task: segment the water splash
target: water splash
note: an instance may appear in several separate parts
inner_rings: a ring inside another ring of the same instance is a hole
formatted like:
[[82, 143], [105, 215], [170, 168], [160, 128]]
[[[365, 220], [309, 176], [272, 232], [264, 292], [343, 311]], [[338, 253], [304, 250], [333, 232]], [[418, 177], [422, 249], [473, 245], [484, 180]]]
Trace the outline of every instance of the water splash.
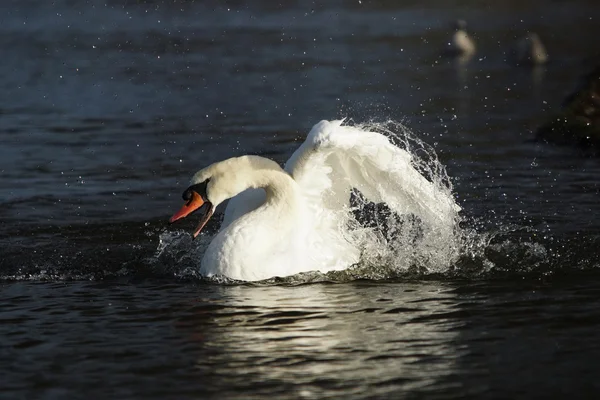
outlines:
[[[463, 235], [459, 225], [461, 219], [458, 212], [460, 208], [455, 202], [453, 194], [453, 185], [444, 165], [440, 162], [434, 149], [414, 135], [406, 126], [399, 122], [389, 120], [383, 123], [373, 122], [356, 125], [359, 129], [381, 133], [398, 147], [406, 151], [411, 156], [410, 163], [420, 174], [433, 184], [434, 199], [423, 199], [422, 202], [446, 202], [451, 206], [439, 208], [444, 213], [438, 220], [419, 215], [399, 215], [389, 210], [386, 205], [369, 203], [364, 197], [358, 195], [354, 211], [356, 224], [364, 227], [363, 231], [357, 226], [349, 231], [364, 233], [360, 244], [363, 250], [359, 276], [378, 279], [385, 279], [403, 274], [416, 272], [429, 274], [447, 272], [458, 259]], [[437, 207], [435, 203], [428, 207]]]
[[160, 233], [158, 246], [155, 253], [148, 261], [154, 267], [157, 272], [171, 274], [177, 277], [199, 277], [199, 260], [208, 246], [213, 234], [206, 233], [200, 234], [195, 241], [190, 234], [179, 229], [178, 231], [166, 231]]

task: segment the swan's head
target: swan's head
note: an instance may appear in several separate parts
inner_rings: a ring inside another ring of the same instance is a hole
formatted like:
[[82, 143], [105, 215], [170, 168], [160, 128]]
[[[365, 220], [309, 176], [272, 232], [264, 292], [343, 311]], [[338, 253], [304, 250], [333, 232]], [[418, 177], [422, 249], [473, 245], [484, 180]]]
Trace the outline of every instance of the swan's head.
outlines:
[[226, 200], [235, 196], [250, 187], [254, 186], [253, 180], [256, 176], [251, 173], [263, 169], [281, 169], [275, 162], [258, 156], [242, 156], [215, 163], [197, 172], [192, 178], [189, 186], [184, 192], [182, 196], [185, 203], [181, 209], [170, 218], [169, 222], [172, 223], [189, 215], [198, 210], [204, 210], [199, 223], [193, 234], [194, 239], [199, 234], [214, 212], [217, 206]]
[[211, 178], [204, 180], [206, 181], [191, 184], [183, 193], [182, 197], [185, 202], [181, 209], [170, 218], [169, 222], [172, 223], [187, 216], [200, 209], [204, 210], [199, 223], [193, 234], [194, 239], [198, 235], [213, 214], [216, 207], [208, 198], [207, 188]]
[[454, 23], [454, 29], [457, 31], [466, 31], [467, 25], [466, 21], [464, 20], [456, 20]]

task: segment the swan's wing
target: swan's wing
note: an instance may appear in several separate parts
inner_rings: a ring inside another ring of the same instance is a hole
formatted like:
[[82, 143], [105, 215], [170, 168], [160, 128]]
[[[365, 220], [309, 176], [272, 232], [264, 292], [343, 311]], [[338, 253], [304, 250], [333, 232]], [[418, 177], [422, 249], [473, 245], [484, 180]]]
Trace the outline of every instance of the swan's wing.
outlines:
[[285, 169], [301, 187], [310, 204], [336, 210], [349, 204], [351, 188], [356, 188], [369, 200], [376, 203], [384, 203], [398, 214], [413, 214], [437, 224], [444, 222], [449, 224], [453, 223], [456, 212], [461, 209], [455, 202], [450, 192], [441, 190], [417, 171], [412, 164], [410, 153], [392, 144], [388, 138], [380, 133], [367, 131], [351, 126], [342, 126], [342, 121], [321, 121], [313, 127], [304, 143], [299, 147], [286, 164]]

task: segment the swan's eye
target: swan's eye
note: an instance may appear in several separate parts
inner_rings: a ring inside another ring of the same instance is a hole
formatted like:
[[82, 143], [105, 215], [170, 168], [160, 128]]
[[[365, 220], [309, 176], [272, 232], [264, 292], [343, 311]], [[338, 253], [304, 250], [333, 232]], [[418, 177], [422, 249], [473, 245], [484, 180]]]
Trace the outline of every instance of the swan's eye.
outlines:
[[183, 200], [189, 203], [193, 200], [193, 194], [195, 193], [201, 197], [202, 199], [206, 199], [207, 195], [206, 193], [207, 187], [208, 182], [209, 184], [210, 178], [198, 184], [193, 185], [189, 187], [183, 192], [182, 196]]

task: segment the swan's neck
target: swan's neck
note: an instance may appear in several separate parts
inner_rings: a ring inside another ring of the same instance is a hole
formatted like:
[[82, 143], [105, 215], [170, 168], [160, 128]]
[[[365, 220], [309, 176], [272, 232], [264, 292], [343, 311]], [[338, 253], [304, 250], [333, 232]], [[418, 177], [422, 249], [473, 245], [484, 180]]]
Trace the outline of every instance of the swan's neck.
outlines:
[[[246, 170], [247, 188], [260, 188], [266, 191], [266, 201], [256, 209], [241, 216], [229, 224], [213, 239], [203, 258], [201, 272], [206, 275], [218, 274], [245, 280], [258, 280], [273, 276], [287, 274], [285, 261], [289, 263], [289, 253], [298, 245], [307, 224], [299, 190], [295, 181], [286, 172], [274, 170], [262, 170], [254, 172]], [[280, 272], [277, 268], [284, 268]]]
[[270, 170], [262, 170], [251, 178], [250, 187], [255, 188], [261, 188], [265, 190], [266, 198], [265, 203], [252, 212], [271, 215], [260, 217], [264, 219], [262, 223], [275, 224], [289, 224], [293, 218], [297, 216], [300, 205], [299, 193], [296, 182], [286, 173], [282, 171]]

